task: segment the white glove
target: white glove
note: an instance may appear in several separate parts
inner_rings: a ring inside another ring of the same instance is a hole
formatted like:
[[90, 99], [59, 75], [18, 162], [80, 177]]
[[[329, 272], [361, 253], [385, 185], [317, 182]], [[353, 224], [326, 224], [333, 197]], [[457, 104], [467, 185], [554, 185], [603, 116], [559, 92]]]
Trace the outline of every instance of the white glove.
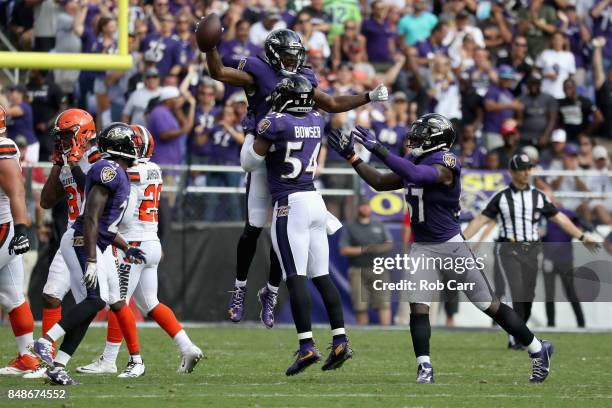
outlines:
[[383, 84], [381, 83], [373, 90], [369, 92], [369, 98], [371, 102], [381, 101], [385, 101], [388, 100], [388, 92], [387, 87]]
[[97, 270], [97, 263], [88, 261], [86, 264], [86, 268], [85, 273], [82, 280], [83, 283], [87, 288], [92, 289], [96, 287], [98, 281]]

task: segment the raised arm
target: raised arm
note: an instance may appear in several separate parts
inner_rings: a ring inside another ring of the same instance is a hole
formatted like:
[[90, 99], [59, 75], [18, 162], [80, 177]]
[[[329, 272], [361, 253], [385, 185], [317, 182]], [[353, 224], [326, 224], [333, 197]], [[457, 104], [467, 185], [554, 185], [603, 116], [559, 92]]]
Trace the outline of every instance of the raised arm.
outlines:
[[314, 96], [314, 100], [318, 108], [330, 113], [337, 113], [349, 111], [370, 102], [379, 101], [384, 101], [388, 99], [388, 92], [386, 87], [384, 84], [380, 84], [372, 91], [359, 95], [347, 95], [331, 96], [315, 88]]
[[234, 86], [245, 87], [253, 85], [255, 82], [253, 77], [246, 72], [237, 69], [224, 66], [220, 55], [215, 47], [210, 51], [206, 53], [206, 61], [210, 75], [214, 79]]

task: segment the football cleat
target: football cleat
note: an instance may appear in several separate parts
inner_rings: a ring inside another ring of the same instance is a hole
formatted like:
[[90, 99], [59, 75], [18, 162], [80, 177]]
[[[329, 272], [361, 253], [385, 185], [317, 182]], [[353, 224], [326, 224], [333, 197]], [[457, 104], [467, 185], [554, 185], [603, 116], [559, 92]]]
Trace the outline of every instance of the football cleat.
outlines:
[[19, 355], [15, 358], [9, 362], [9, 363], [6, 367], [0, 368], [0, 375], [13, 375], [22, 376], [25, 374], [31, 373], [37, 370], [39, 366], [39, 361], [35, 356], [24, 354], [26, 355]]
[[331, 345], [329, 348], [331, 350], [329, 355], [322, 367], [322, 370], [326, 371], [329, 370], [334, 370], [340, 368], [348, 359], [352, 358], [353, 350], [349, 347], [348, 340], [345, 336], [344, 340]]
[[22, 376], [22, 378], [29, 379], [39, 379], [43, 378], [43, 379], [47, 378], [47, 368], [40, 365], [37, 369], [31, 372], [27, 373]]
[[190, 348], [186, 353], [182, 353], [181, 359], [181, 363], [178, 369], [177, 368], [177, 373], [191, 373], [197, 364], [203, 357], [203, 352], [197, 346], [192, 344]]
[[47, 370], [46, 375], [48, 377], [48, 381], [53, 384], [60, 385], [77, 385], [76, 381], [72, 379], [64, 367], [59, 367], [59, 366], [55, 368]]
[[53, 370], [55, 367], [53, 360], [53, 345], [48, 342], [41, 342], [40, 339], [35, 341], [30, 347], [31, 351], [40, 359], [42, 364], [44, 364]]
[[539, 353], [531, 353], [529, 354], [532, 359], [532, 372], [530, 378], [530, 383], [541, 383], [546, 379], [550, 372], [551, 358], [554, 351], [554, 345], [550, 342], [545, 340], [541, 340], [542, 348]]
[[246, 294], [246, 287], [235, 287], [232, 293], [230, 300], [228, 314], [229, 312], [229, 318], [231, 321], [236, 323], [241, 321], [243, 317], [244, 311], [244, 305]]
[[76, 372], [84, 374], [94, 374], [117, 373], [117, 369], [116, 364], [105, 360], [102, 355], [97, 359], [90, 364], [85, 366], [80, 366], [76, 368]]
[[429, 384], [434, 383], [434, 375], [433, 368], [430, 363], [423, 363], [418, 366], [417, 371], [417, 375], [416, 384]]
[[145, 367], [143, 362], [135, 362], [131, 357], [124, 371], [116, 377], [121, 378], [134, 378], [142, 376], [145, 374]]
[[295, 375], [303, 371], [311, 365], [317, 362], [322, 358], [316, 347], [313, 341], [299, 346], [301, 347], [293, 354], [298, 356], [295, 361], [286, 371], [286, 375], [289, 376]]
[[278, 294], [270, 290], [266, 287], [259, 290], [258, 295], [258, 299], [260, 303], [262, 308], [260, 312], [260, 319], [264, 325], [268, 328], [272, 328], [274, 324], [274, 309], [277, 303]]

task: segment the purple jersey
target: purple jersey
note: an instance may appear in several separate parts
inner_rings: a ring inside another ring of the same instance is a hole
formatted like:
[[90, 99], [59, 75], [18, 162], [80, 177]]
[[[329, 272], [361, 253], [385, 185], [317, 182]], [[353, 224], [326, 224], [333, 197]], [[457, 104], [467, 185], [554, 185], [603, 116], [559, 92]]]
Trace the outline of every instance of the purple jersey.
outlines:
[[266, 157], [266, 163], [269, 188], [274, 203], [294, 192], [315, 190], [313, 180], [317, 165], [317, 160], [321, 144], [321, 140], [325, 124], [324, 117], [319, 113], [314, 111], [301, 116], [272, 112], [259, 122], [257, 129], [257, 137], [261, 137], [273, 143]]
[[446, 151], [436, 151], [419, 160], [413, 156], [407, 156], [407, 160], [419, 165], [431, 166], [438, 164], [451, 170], [455, 176], [452, 186], [445, 186], [439, 183], [418, 185], [411, 182], [403, 181], [406, 193], [406, 198], [411, 216], [411, 224], [415, 242], [442, 243], [461, 233], [459, 221], [461, 185], [460, 181], [461, 163], [453, 153]]
[[[248, 73], [254, 78], [255, 84], [251, 87], [245, 89], [248, 101], [249, 109], [249, 113], [243, 122], [243, 126], [246, 133], [254, 132], [255, 125], [261, 121], [271, 110], [270, 96], [278, 83], [283, 79], [283, 75], [275, 70], [262, 56], [252, 57], [243, 58], [235, 62], [235, 68]], [[310, 68], [302, 68], [299, 72], [312, 82], [312, 86], [316, 88], [318, 84], [315, 74]]]
[[[209, 141], [206, 145], [210, 145], [209, 149], [210, 164], [239, 165], [240, 163], [240, 152], [241, 144], [238, 144], [229, 131], [220, 125], [216, 125], [207, 132], [209, 136]], [[233, 127], [236, 131], [240, 131], [239, 124]]]
[[[118, 225], [121, 221], [127, 207], [128, 199], [130, 192], [130, 183], [128, 177], [127, 172], [115, 162], [107, 159], [100, 159], [91, 166], [86, 176], [85, 195], [86, 200], [92, 187], [97, 184], [103, 186], [109, 190], [109, 196], [98, 225], [99, 230], [97, 241], [97, 245], [102, 252], [112, 243], [118, 231]], [[72, 228], [76, 231], [75, 235], [83, 235], [84, 229], [83, 213], [76, 220]]]
[[161, 76], [166, 76], [174, 65], [181, 65], [184, 61], [183, 46], [179, 38], [175, 35], [168, 37], [163, 37], [158, 34], [150, 34], [143, 39], [139, 50], [146, 56], [151, 56], [156, 62], [156, 66]]

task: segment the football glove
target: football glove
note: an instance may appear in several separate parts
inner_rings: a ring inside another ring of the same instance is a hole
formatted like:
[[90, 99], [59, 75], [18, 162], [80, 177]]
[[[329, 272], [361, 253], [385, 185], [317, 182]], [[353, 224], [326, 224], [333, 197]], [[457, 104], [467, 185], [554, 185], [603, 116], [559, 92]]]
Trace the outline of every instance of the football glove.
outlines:
[[54, 147], [52, 157], [52, 161], [53, 165], [64, 166], [65, 162], [64, 160], [61, 141], [57, 137], [54, 142]]
[[145, 253], [140, 248], [136, 247], [129, 247], [125, 254], [125, 260], [129, 263], [138, 264], [142, 264], [146, 263]]
[[389, 154], [388, 149], [378, 141], [374, 135], [367, 129], [361, 126], [357, 126], [352, 132], [352, 135], [355, 141], [361, 144], [369, 151], [377, 157], [383, 161]]
[[97, 263], [94, 261], [89, 261], [89, 259], [86, 263], [85, 273], [82, 279], [82, 283], [87, 287], [85, 288], [91, 289], [95, 288], [98, 282], [97, 267]]
[[380, 101], [384, 101], [388, 100], [388, 92], [387, 87], [383, 84], [381, 83], [373, 90], [368, 93], [369, 100], [372, 102]]
[[25, 224], [16, 224], [14, 227], [14, 235], [9, 244], [8, 251], [9, 249], [9, 255], [13, 255], [13, 253], [17, 255], [25, 253], [30, 250], [30, 245], [29, 240], [26, 233], [26, 228]]
[[352, 134], [344, 134], [338, 129], [333, 129], [328, 136], [328, 145], [334, 150], [341, 156], [347, 160], [351, 159], [355, 153], [354, 150], [354, 146]]

